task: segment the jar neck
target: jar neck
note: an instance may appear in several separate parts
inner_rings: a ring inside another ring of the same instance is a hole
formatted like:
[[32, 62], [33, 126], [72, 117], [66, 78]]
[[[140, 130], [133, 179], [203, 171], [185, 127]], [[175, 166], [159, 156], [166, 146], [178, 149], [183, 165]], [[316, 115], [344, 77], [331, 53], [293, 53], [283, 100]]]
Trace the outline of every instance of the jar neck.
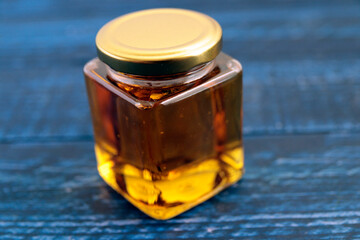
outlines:
[[106, 64], [107, 74], [114, 82], [132, 86], [141, 87], [151, 88], [168, 87], [178, 86], [182, 85], [186, 85], [200, 79], [205, 76], [212, 71], [215, 65], [215, 61], [213, 60], [209, 62], [195, 67], [187, 72], [179, 73], [170, 75], [152, 76], [135, 75], [119, 72], [111, 68]]

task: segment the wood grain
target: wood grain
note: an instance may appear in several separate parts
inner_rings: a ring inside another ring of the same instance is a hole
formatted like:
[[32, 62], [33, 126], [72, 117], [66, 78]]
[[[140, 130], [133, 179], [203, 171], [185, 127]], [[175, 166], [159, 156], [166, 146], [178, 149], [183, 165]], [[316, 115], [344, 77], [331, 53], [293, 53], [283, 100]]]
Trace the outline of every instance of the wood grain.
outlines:
[[[222, 0], [196, 1], [190, 0], [176, 1], [154, 0], [145, 1], [43, 0], [1, 0], [0, 5], [0, 239], [184, 239], [188, 238], [243, 239], [360, 239], [360, 101], [360, 3], [356, 0], [283, 1], [279, 0], [242, 1]], [[83, 65], [96, 55], [94, 41], [97, 30], [106, 22], [122, 14], [142, 9], [156, 7], [177, 7], [198, 10], [216, 18], [223, 27], [225, 52], [240, 60], [244, 69], [244, 124], [246, 163], [246, 173], [243, 180], [198, 207], [171, 220], [159, 222], [148, 218], [104, 184], [97, 173], [93, 148], [91, 124], [82, 72]]]
[[[173, 6], [200, 10], [216, 18], [224, 28], [224, 50], [242, 62], [244, 69], [244, 134], [249, 135], [259, 135], [307, 132], [311, 133], [347, 131], [359, 130], [360, 109], [359, 92], [360, 60], [360, 14], [358, 1], [318, 1], [314, 4], [310, 1], [286, 3], [280, 1], [240, 2], [224, 1], [223, 5], [214, 0], [196, 4], [190, 1], [181, 1]], [[151, 1], [140, 6], [135, 3], [116, 1], [97, 2], [81, 1], [74, 3], [67, 1], [54, 1], [51, 5], [45, 1], [35, 1], [35, 5], [24, 2], [2, 1], [3, 9], [12, 9], [1, 14], [0, 31], [5, 37], [0, 39], [0, 65], [2, 84], [0, 91], [0, 141], [5, 142], [49, 137], [70, 138], [76, 139], [80, 136], [90, 139], [92, 134], [81, 68], [86, 62], [95, 56], [94, 38], [97, 31], [104, 23], [118, 15], [141, 8], [167, 6], [164, 1]], [[294, 97], [294, 101], [288, 101], [289, 97]]]
[[324, 135], [317, 135], [253, 137], [246, 138], [246, 174], [243, 180], [206, 202], [172, 220], [160, 221], [153, 220], [138, 211], [120, 196], [107, 187], [97, 174], [93, 152], [92, 142], [52, 143], [0, 144], [2, 159], [0, 163], [0, 234], [11, 238], [17, 236], [42, 236], [50, 239], [69, 236], [76, 237], [108, 239], [112, 238], [135, 239], [212, 238], [240, 238], [263, 239], [274, 238], [301, 239], [320, 239], [330, 235], [332, 239], [343, 239], [360, 234], [360, 197], [358, 183], [360, 179], [360, 167], [353, 162], [359, 159], [360, 134], [340, 134]]

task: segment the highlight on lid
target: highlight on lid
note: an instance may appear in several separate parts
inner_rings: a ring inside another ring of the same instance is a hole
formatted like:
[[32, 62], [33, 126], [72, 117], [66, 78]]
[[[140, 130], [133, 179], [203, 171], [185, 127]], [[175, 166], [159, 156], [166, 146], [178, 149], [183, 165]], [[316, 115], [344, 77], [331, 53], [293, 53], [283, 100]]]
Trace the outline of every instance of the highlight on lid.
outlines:
[[209, 16], [193, 11], [181, 9], [153, 9], [133, 13], [122, 16], [111, 21], [101, 28], [96, 37], [96, 44], [99, 58], [104, 62], [115, 70], [122, 72], [143, 75], [164, 75], [187, 71], [196, 66], [213, 60], [221, 50], [222, 34], [222, 30], [219, 24]]

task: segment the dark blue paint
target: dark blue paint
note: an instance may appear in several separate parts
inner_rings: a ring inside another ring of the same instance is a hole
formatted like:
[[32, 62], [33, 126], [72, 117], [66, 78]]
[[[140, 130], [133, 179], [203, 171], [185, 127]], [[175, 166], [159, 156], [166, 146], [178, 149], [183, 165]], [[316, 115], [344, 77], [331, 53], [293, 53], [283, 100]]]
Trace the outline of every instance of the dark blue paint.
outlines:
[[[236, 1], [176, 1], [154, 0], [143, 2], [105, 0], [101, 1], [79, 0], [46, 1], [4, 0], [0, 2], [0, 239], [184, 239], [188, 238], [251, 239], [360, 239], [360, 81], [360, 2], [355, 0], [254, 1], [250, 0]], [[179, 7], [197, 10], [209, 14], [219, 21], [224, 31], [224, 51], [240, 60], [244, 68], [244, 127], [246, 154], [246, 173], [244, 179], [203, 204], [173, 219], [159, 222], [144, 215], [103, 183], [97, 173], [93, 149], [91, 125], [82, 73], [82, 66], [95, 55], [94, 38], [97, 31], [105, 22], [124, 13], [151, 7]]]

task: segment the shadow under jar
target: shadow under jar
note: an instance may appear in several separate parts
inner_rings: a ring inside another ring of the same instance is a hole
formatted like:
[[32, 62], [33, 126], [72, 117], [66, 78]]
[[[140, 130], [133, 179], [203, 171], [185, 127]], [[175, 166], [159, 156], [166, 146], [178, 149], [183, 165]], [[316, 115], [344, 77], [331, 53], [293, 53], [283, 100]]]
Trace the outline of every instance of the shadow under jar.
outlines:
[[157, 219], [167, 219], [175, 216], [204, 201], [241, 178], [243, 171], [242, 118], [242, 68], [239, 62], [221, 52], [222, 31], [220, 25], [213, 19], [201, 13], [179, 9], [151, 9], [125, 15], [106, 24], [97, 34], [96, 41], [99, 57], [92, 60], [85, 65], [84, 70], [95, 136], [95, 149], [99, 173], [106, 183], [146, 214]]

